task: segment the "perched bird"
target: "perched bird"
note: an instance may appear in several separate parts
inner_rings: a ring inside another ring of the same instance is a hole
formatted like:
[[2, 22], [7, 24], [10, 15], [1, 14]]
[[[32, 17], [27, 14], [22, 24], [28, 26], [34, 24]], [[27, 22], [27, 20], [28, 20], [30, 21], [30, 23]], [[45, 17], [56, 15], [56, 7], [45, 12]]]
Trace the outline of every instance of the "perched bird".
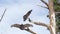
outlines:
[[28, 11], [23, 17], [23, 20], [26, 21], [30, 14], [31, 14], [32, 10]]
[[20, 24], [22, 25], [17, 24], [13, 24], [12, 26], [11, 24], [11, 27], [15, 27], [21, 29], [21, 30], [25, 30], [31, 33], [35, 34], [37, 33], [34, 33], [31, 29], [30, 31], [29, 27], [33, 27], [33, 25], [29, 24]]

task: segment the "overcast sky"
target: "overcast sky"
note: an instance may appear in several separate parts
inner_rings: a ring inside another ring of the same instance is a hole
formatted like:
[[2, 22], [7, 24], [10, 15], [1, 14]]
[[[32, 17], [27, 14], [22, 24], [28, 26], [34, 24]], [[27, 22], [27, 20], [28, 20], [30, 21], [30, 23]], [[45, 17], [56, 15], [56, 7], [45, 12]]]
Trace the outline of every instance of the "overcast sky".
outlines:
[[[32, 34], [24, 30], [23, 31], [17, 28], [11, 28], [11, 25], [14, 24], [24, 24], [29, 23], [27, 19], [24, 23], [23, 19], [23, 15], [27, 13], [28, 11], [32, 9], [33, 10], [30, 16], [29, 16], [33, 21], [47, 23], [45, 24], [49, 24], [49, 18], [45, 17], [47, 16], [49, 12], [48, 13], [48, 9], [43, 8], [37, 5], [46, 6], [39, 0], [0, 0], [0, 19], [6, 7], [7, 9], [7, 10], [1, 22], [0, 23], [0, 34]], [[30, 27], [30, 29], [38, 34], [50, 34], [50, 32], [46, 29], [48, 28], [44, 27], [33, 24], [34, 27]], [[47, 0], [44, 1], [49, 2]], [[30, 22], [30, 24], [31, 24], [31, 23]]]

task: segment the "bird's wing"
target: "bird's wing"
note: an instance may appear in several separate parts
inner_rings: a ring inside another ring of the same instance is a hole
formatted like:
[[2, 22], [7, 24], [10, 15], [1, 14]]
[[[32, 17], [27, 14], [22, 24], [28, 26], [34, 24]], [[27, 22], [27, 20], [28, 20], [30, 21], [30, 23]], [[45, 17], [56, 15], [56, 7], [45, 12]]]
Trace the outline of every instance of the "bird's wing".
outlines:
[[11, 27], [20, 27], [20, 25], [18, 24], [15, 24], [11, 25]]
[[15, 27], [21, 29], [19, 30], [24, 30], [25, 29], [24, 25], [17, 24], [13, 24], [12, 26], [11, 24], [11, 27]]
[[27, 21], [28, 16], [31, 14], [32, 10], [28, 11], [23, 17], [24, 22], [26, 19]]
[[25, 28], [26, 27], [22, 24], [15, 24], [11, 25], [11, 27], [15, 27], [21, 29], [19, 30], [24, 30]]
[[26, 28], [27, 27], [33, 27], [33, 25], [31, 24], [24, 24]]

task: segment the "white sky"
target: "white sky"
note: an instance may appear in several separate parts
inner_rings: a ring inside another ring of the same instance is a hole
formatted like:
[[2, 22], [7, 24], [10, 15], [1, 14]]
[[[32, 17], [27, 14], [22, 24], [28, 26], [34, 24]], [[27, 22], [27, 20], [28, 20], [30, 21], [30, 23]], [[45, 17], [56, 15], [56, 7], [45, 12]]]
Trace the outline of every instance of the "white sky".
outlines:
[[[39, 6], [36, 5], [46, 6], [39, 0], [0, 0], [0, 18], [1, 16], [2, 15], [5, 8], [7, 8], [7, 10], [1, 22], [0, 23], [0, 34], [32, 34], [26, 31], [23, 31], [17, 28], [11, 28], [10, 26], [13, 24], [20, 23], [18, 24], [24, 23], [22, 24], [27, 23], [29, 23], [28, 20], [24, 22], [23, 19], [23, 15], [27, 13], [28, 11], [32, 9], [33, 10], [30, 16], [29, 17], [34, 21], [39, 21], [37, 22], [41, 21], [39, 22], [45, 22], [43, 23], [49, 24], [49, 19], [45, 16], [49, 13], [48, 10]], [[41, 26], [35, 25], [33, 23], [34, 27], [31, 27], [29, 28], [38, 34], [50, 34], [48, 30], [47, 29], [47, 28]], [[48, 1], [46, 0], [45, 0], [46, 2]]]

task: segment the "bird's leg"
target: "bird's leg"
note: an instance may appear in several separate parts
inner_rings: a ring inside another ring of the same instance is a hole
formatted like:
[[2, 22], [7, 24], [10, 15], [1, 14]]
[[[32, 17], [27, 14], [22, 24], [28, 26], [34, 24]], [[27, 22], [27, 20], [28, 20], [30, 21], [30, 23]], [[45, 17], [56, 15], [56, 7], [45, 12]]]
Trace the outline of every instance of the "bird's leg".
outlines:
[[32, 21], [29, 17], [28, 20], [29, 22], [33, 22]]

